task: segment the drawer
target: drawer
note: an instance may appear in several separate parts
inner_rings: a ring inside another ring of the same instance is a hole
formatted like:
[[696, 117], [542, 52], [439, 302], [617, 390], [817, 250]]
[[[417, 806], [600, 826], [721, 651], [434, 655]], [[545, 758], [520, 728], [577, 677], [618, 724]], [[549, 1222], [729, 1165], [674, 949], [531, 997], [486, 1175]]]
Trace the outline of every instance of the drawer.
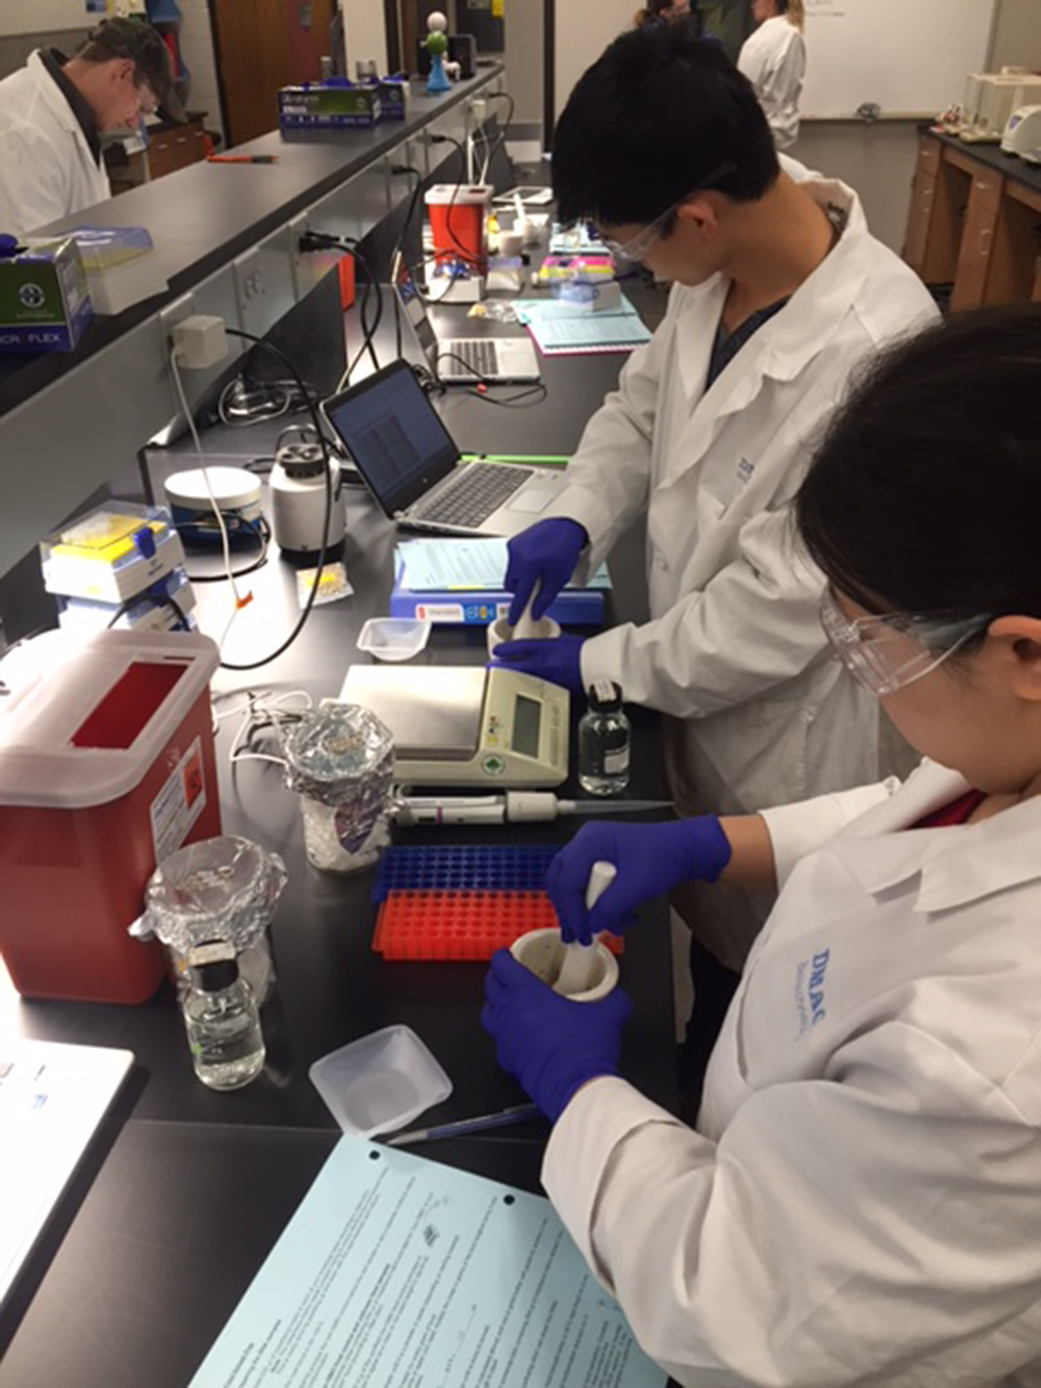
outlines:
[[939, 171], [941, 160], [941, 146], [937, 140], [923, 136], [920, 140], [918, 159], [918, 173], [923, 174], [929, 174], [935, 176]]
[[973, 172], [971, 185], [970, 200], [979, 199], [982, 205], [996, 207], [1000, 200], [1004, 178], [1000, 172], [980, 166]]

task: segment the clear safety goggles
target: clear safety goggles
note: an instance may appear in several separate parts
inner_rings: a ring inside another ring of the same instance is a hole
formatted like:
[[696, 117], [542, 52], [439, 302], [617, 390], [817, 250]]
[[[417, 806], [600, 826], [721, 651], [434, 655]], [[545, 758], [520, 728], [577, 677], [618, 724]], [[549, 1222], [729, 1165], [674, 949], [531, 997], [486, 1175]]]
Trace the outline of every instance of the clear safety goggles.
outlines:
[[605, 236], [594, 225], [590, 228], [614, 257], [633, 262], [641, 261], [661, 236], [670, 218], [683, 203], [700, 192], [711, 188], [727, 175], [736, 171], [737, 166], [730, 162], [721, 165], [696, 186], [670, 205], [656, 218], [633, 237], [622, 243]]
[[917, 614], [895, 613], [863, 616], [850, 620], [843, 616], [830, 585], [825, 587], [820, 604], [820, 622], [836, 656], [861, 686], [877, 696], [889, 694], [931, 673], [973, 637], [984, 631], [993, 619], [992, 615], [967, 617], [948, 612]]

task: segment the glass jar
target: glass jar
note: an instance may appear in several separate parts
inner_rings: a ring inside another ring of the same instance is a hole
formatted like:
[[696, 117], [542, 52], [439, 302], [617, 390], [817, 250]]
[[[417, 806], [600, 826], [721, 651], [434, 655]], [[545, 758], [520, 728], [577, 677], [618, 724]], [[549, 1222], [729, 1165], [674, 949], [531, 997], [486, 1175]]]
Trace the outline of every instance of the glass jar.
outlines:
[[608, 796], [621, 793], [628, 786], [630, 763], [630, 723], [622, 708], [622, 691], [618, 684], [608, 680], [597, 680], [588, 690], [589, 707], [578, 723], [578, 780], [583, 789], [593, 795]]
[[393, 740], [388, 728], [368, 709], [358, 705], [330, 701], [304, 715], [283, 737], [287, 785], [299, 793], [306, 851], [309, 862], [320, 870], [346, 874], [368, 868], [389, 842], [389, 812], [393, 779]]

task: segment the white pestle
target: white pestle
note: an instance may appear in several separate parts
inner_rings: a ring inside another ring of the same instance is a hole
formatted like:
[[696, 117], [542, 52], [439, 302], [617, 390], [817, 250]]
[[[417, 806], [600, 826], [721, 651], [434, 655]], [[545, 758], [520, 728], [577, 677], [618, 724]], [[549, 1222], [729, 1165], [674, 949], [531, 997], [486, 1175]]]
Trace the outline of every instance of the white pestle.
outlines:
[[538, 626], [532, 614], [533, 606], [540, 589], [540, 583], [536, 581], [530, 597], [511, 632], [509, 639], [514, 640], [532, 639], [538, 637]]
[[[564, 956], [559, 975], [553, 985], [553, 991], [565, 996], [572, 996], [586, 991], [594, 985], [597, 960], [596, 951], [597, 942], [595, 937], [590, 944], [571, 943], [564, 946]], [[587, 912], [591, 910], [602, 893], [615, 878], [617, 870], [615, 865], [605, 860], [599, 860], [593, 863], [587, 885], [585, 903]]]

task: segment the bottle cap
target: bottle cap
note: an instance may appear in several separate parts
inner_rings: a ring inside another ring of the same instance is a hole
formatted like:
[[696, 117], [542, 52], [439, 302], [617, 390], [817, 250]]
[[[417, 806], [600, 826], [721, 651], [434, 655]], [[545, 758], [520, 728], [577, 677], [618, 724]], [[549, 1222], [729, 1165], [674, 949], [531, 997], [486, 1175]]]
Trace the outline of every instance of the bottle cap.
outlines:
[[622, 706], [622, 691], [620, 686], [615, 682], [605, 678], [596, 679], [588, 688], [588, 701], [591, 709], [598, 712], [614, 712], [620, 710]]

